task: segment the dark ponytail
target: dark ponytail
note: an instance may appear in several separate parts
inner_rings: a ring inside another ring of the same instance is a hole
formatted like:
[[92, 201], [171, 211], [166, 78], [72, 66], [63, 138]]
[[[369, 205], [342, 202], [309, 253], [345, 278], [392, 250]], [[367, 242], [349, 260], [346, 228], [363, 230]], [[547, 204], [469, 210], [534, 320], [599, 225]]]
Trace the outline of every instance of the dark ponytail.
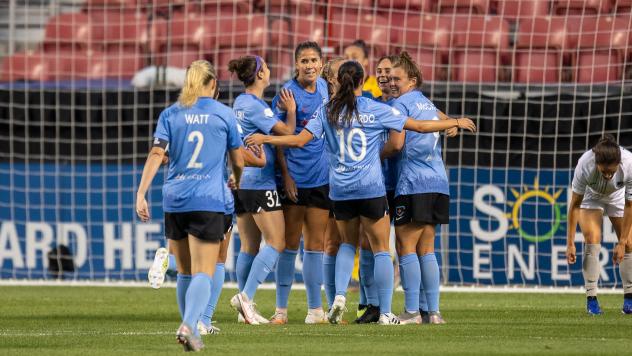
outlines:
[[229, 61], [228, 66], [228, 70], [232, 73], [237, 74], [238, 79], [243, 83], [245, 87], [248, 87], [255, 83], [257, 72], [257, 61], [255, 56], [245, 56]]
[[402, 51], [400, 54], [392, 64], [393, 68], [398, 67], [402, 68], [407, 74], [410, 79], [416, 79], [416, 89], [420, 89], [423, 83], [423, 79], [422, 74], [416, 62], [410, 56], [407, 51]]
[[595, 155], [595, 163], [599, 165], [606, 165], [619, 164], [621, 161], [621, 152], [620, 147], [616, 141], [613, 135], [609, 134], [605, 134], [599, 141], [592, 149]]
[[350, 127], [354, 119], [358, 114], [355, 89], [360, 86], [364, 77], [364, 71], [361, 65], [355, 61], [347, 61], [340, 66], [337, 78], [340, 85], [337, 92], [327, 105], [327, 112], [328, 122], [335, 127]]

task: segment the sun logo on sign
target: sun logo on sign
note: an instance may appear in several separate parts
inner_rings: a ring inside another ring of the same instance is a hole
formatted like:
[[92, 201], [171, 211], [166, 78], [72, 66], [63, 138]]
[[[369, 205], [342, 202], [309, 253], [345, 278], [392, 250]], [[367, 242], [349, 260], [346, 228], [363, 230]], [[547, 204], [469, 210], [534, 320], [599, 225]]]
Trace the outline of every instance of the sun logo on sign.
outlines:
[[[513, 188], [510, 188], [512, 194], [516, 200], [507, 202], [512, 211], [505, 215], [511, 222], [510, 229], [515, 229], [522, 238], [532, 242], [543, 242], [553, 237], [558, 230], [563, 230], [561, 222], [566, 219], [566, 215], [562, 211], [562, 204], [557, 200], [563, 192], [563, 188], [553, 192], [550, 186], [546, 186], [542, 189], [539, 185], [538, 179], [536, 176], [532, 189], [524, 185], [523, 193], [519, 192]], [[532, 234], [528, 232], [523, 228], [521, 218], [524, 216], [521, 213], [524, 203], [529, 202], [536, 206], [537, 213], [530, 219], [539, 225], [542, 221], [551, 221], [550, 227], [546, 233], [540, 234]], [[548, 209], [552, 209], [552, 219], [542, 218], [540, 212]]]

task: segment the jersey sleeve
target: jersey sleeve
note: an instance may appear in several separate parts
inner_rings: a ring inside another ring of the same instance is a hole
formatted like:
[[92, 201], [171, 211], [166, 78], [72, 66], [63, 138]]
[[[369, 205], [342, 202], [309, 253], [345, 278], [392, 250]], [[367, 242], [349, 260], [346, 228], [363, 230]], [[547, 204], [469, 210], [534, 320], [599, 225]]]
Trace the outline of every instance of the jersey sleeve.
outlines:
[[241, 136], [239, 130], [236, 116], [231, 109], [228, 114], [229, 116], [227, 121], [228, 127], [227, 146], [227, 150], [231, 150], [239, 148], [242, 144]]
[[272, 102], [271, 109], [275, 116], [280, 120], [285, 122], [286, 120], [287, 115], [286, 111], [281, 110], [278, 106], [278, 101], [279, 103], [280, 97], [278, 93], [273, 99]]
[[273, 111], [269, 107], [261, 105], [255, 109], [255, 111], [252, 115], [252, 123], [261, 131], [268, 136], [270, 134], [273, 127], [279, 120]]
[[402, 113], [398, 108], [392, 107], [382, 104], [379, 111], [380, 115], [380, 123], [382, 124], [383, 128], [388, 130], [393, 129], [399, 132], [401, 132], [408, 117], [402, 114]]
[[326, 117], [325, 114], [324, 104], [314, 113], [314, 117], [309, 121], [304, 128], [313, 134], [314, 138], [321, 138], [324, 133], [323, 125], [323, 121]]
[[572, 191], [577, 194], [584, 195], [586, 190], [587, 182], [587, 174], [584, 165], [584, 160], [580, 159], [575, 169], [572, 182]]
[[154, 133], [154, 139], [158, 139], [159, 142], [170, 142], [170, 135], [166, 117], [167, 117], [167, 113], [166, 115], [167, 110], [164, 110], [160, 115], [158, 121], [155, 132]]

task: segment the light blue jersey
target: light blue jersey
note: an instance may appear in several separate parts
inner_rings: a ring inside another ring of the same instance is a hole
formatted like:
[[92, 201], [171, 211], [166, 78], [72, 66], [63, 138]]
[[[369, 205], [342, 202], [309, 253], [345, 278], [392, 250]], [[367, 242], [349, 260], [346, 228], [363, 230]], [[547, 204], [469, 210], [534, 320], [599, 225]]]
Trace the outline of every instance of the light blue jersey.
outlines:
[[163, 211], [170, 212], [208, 211], [225, 213], [225, 190], [228, 190], [224, 178], [225, 163], [228, 150], [240, 148], [241, 142], [234, 113], [230, 108], [208, 97], [200, 97], [192, 107], [186, 108], [177, 103], [164, 110], [160, 115], [154, 137], [168, 142], [170, 151], [168, 175], [163, 186]]
[[[398, 171], [399, 153], [391, 157], [382, 160], [382, 170], [384, 177], [385, 187], [387, 191], [394, 191], [396, 187], [398, 175]], [[387, 105], [391, 106], [395, 103], [395, 99], [392, 98], [385, 102], [381, 101], [378, 101]], [[384, 135], [384, 144], [388, 141], [389, 135], [388, 130]]]
[[[308, 143], [302, 148], [286, 148], [284, 151], [287, 161], [288, 169], [298, 188], [312, 188], [328, 184], [328, 166], [327, 156], [325, 152], [325, 140], [318, 138]], [[316, 91], [313, 93], [307, 92], [294, 78], [284, 84], [283, 88], [291, 90], [297, 105], [297, 113], [295, 134], [300, 133], [306, 126], [319, 107], [328, 100], [327, 83], [321, 78], [317, 78]], [[286, 113], [280, 110], [277, 105], [280, 99], [279, 94], [273, 99], [272, 108], [281, 120], [286, 121]]]
[[[234, 213], [234, 199], [232, 191], [228, 188], [229, 189], [224, 189], [225, 193], [225, 215], [233, 215]], [[228, 183], [228, 179], [230, 175], [230, 171], [228, 166], [226, 165], [225, 164], [224, 177], [224, 183], [227, 188]]]
[[[449, 195], [448, 181], [441, 151], [441, 136], [439, 132], [429, 133], [419, 133], [407, 130], [404, 146], [400, 156], [399, 169], [399, 176], [396, 189], [396, 196], [426, 193], [440, 193]], [[403, 114], [416, 120], [439, 120], [438, 111], [434, 104], [419, 91], [414, 90], [399, 97], [393, 106]]]
[[[254, 133], [261, 133], [269, 135], [273, 127], [279, 120], [267, 104], [267, 103], [254, 95], [245, 92], [237, 97], [233, 105], [234, 111], [241, 128], [242, 139]], [[274, 167], [276, 154], [274, 148], [270, 145], [264, 143], [264, 148], [266, 156], [266, 163], [265, 167], [245, 167], [242, 176], [240, 186], [241, 189], [265, 190], [271, 190], [276, 189], [275, 174]]]
[[383, 139], [384, 133], [391, 129], [401, 131], [407, 118], [389, 106], [364, 97], [356, 97], [359, 116], [354, 120], [351, 126], [339, 129], [331, 125], [327, 119], [326, 106], [322, 106], [317, 112], [314, 119], [307, 124], [306, 128], [318, 139], [324, 135], [330, 165], [329, 169], [330, 199], [337, 201], [343, 200], [366, 199], [381, 197], [386, 195], [380, 160], [380, 151], [383, 145]]

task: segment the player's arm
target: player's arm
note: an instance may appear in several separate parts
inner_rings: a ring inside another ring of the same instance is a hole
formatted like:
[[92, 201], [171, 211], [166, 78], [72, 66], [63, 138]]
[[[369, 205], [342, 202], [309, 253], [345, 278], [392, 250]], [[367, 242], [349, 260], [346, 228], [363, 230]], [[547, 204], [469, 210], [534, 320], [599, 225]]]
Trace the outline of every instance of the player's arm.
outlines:
[[389, 137], [382, 150], [380, 154], [380, 159], [384, 160], [383, 159], [391, 157], [400, 152], [403, 147], [405, 140], [405, 132], [403, 129], [401, 132], [391, 129], [389, 132]]
[[441, 131], [446, 130], [452, 128], [460, 128], [468, 130], [472, 132], [476, 132], [476, 127], [472, 120], [465, 118], [442, 120], [416, 120], [408, 117], [404, 125], [404, 129], [418, 132], [423, 133], [427, 133]]
[[229, 150], [229, 157], [232, 170], [232, 176], [233, 174], [236, 189], [239, 189], [240, 181], [244, 166], [244, 158], [241, 151], [242, 150], [241, 146], [234, 149]]
[[162, 163], [165, 156], [165, 149], [168, 142], [156, 139], [155, 143], [148, 155], [146, 162], [144, 166], [140, 184], [136, 196], [136, 211], [141, 221], [146, 222], [150, 219], [149, 209], [145, 197], [146, 193], [158, 170]]
[[567, 248], [566, 255], [568, 264], [574, 264], [576, 261], [576, 257], [575, 238], [576, 230], [580, 208], [581, 203], [583, 199], [583, 194], [579, 194], [573, 191], [572, 194], [571, 201], [568, 208], [567, 221]]
[[287, 89], [283, 88], [279, 95], [279, 100], [277, 105], [280, 109], [285, 111], [286, 115], [286, 122], [281, 121], [279, 120], [272, 128], [272, 132], [277, 135], [292, 135], [295, 133], [296, 125], [296, 103], [294, 99], [292, 91]]
[[[446, 130], [445, 132], [448, 138], [449, 137], [453, 137], [457, 136], [459, 132], [457, 127], [454, 128], [451, 128]], [[438, 116], [440, 120], [447, 120], [451, 119], [450, 117], [443, 112], [439, 110], [438, 111]]]
[[617, 244], [614, 249], [613, 254], [613, 262], [616, 264], [622, 262], [625, 252], [626, 245], [632, 244], [632, 200], [627, 200], [626, 198], [625, 203], [624, 210], [623, 225], [622, 232]]
[[298, 202], [298, 191], [294, 180], [290, 174], [284, 152], [283, 148], [277, 147], [279, 148], [275, 148], [276, 154], [276, 163], [280, 171], [282, 176], [285, 193], [288, 198], [294, 202]]
[[261, 168], [266, 166], [266, 158], [265, 151], [262, 146], [249, 146], [247, 149], [242, 146], [240, 149], [244, 162], [244, 166], [257, 167]]
[[245, 141], [247, 145], [258, 145], [266, 143], [271, 145], [288, 147], [301, 148], [306, 144], [313, 139], [313, 134], [308, 130], [304, 129], [297, 135], [275, 136], [264, 135], [260, 134], [254, 134], [247, 137]]

